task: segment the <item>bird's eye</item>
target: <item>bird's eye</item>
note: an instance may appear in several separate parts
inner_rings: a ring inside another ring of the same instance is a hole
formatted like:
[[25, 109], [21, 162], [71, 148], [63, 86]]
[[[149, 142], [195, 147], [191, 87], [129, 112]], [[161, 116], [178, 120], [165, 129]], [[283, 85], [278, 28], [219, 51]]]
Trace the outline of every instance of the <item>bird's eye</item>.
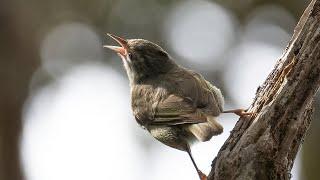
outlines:
[[130, 59], [134, 58], [133, 57], [132, 53], [128, 53], [129, 60]]

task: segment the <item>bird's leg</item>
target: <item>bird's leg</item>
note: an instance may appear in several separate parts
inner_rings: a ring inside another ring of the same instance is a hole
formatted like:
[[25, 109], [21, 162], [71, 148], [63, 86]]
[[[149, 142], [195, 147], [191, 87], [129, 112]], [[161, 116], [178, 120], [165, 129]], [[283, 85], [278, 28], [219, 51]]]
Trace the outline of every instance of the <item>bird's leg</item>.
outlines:
[[207, 176], [203, 173], [200, 171], [195, 162], [191, 153], [191, 150], [189, 145], [187, 145], [187, 149], [186, 150], [195, 168], [199, 176], [200, 180], [207, 180]]
[[223, 113], [233, 113], [241, 117], [243, 117], [248, 115], [252, 115], [255, 113], [249, 112], [245, 112], [245, 110], [243, 109], [235, 109], [231, 110], [223, 111]]

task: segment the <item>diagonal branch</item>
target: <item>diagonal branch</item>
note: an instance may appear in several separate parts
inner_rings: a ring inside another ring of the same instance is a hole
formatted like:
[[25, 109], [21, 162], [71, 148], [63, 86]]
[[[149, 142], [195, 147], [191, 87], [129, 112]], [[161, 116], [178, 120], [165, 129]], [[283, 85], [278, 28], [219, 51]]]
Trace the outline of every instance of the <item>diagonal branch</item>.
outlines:
[[305, 11], [296, 27], [292, 38], [283, 55], [279, 60], [263, 85], [259, 87], [252, 105], [249, 111], [257, 113], [254, 117], [245, 119], [240, 119], [235, 126], [230, 136], [220, 150], [217, 156], [213, 161], [212, 168], [208, 178], [209, 180], [256, 179], [290, 179], [290, 172], [295, 158], [301, 143], [310, 124], [313, 111], [313, 99], [320, 85], [320, 0], [313, 0]]

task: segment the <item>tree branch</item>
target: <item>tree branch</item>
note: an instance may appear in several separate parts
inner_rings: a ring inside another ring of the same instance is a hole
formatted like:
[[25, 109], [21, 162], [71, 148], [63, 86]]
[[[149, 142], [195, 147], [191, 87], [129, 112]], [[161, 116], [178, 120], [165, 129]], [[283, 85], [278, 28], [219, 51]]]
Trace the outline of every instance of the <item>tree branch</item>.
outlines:
[[313, 100], [320, 84], [320, 0], [313, 0], [305, 11], [296, 27], [292, 38], [283, 55], [276, 64], [273, 70], [269, 75], [263, 85], [258, 88], [255, 99], [249, 110], [257, 114], [251, 118], [241, 118], [236, 124], [230, 136], [220, 150], [217, 156], [213, 161], [211, 171], [207, 180], [257, 179], [261, 180], [268, 179], [290, 179], [290, 172], [295, 158], [301, 143], [310, 124], [313, 112]]

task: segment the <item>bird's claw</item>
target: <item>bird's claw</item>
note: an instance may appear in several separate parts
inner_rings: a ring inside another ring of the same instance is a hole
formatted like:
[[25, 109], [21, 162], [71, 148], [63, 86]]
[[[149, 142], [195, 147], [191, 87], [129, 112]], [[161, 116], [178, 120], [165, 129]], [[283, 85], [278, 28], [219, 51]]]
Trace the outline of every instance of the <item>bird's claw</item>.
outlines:
[[246, 112], [245, 110], [241, 109], [238, 110], [240, 111], [237, 111], [234, 113], [241, 117], [250, 116], [256, 114], [252, 112]]
[[222, 111], [225, 113], [233, 113], [241, 117], [241, 118], [247, 116], [255, 115], [255, 113], [253, 112], [247, 112], [243, 109], [233, 109], [235, 110]]
[[198, 172], [200, 179], [201, 180], [207, 180], [207, 176], [203, 173], [200, 171], [198, 171]]

